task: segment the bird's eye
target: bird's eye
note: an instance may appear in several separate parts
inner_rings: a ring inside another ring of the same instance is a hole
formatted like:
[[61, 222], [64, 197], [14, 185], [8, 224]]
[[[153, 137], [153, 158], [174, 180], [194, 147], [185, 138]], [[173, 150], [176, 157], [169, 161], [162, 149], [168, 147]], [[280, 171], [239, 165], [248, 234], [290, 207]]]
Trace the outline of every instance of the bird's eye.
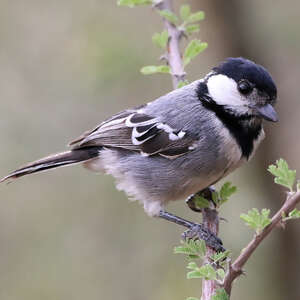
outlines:
[[252, 85], [247, 81], [245, 80], [241, 80], [238, 84], [238, 89], [240, 93], [245, 95], [250, 93], [253, 89]]

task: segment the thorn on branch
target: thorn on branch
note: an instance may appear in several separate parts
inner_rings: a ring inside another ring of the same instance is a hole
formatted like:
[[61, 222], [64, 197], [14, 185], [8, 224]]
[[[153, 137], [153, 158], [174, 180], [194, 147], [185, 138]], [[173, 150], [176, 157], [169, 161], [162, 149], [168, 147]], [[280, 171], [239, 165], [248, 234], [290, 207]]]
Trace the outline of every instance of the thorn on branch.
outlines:
[[168, 55], [166, 52], [165, 54], [161, 55], [159, 59], [160, 61], [164, 61], [168, 64], [169, 64], [169, 60]]
[[152, 5], [152, 7], [160, 10], [164, 9], [164, 0], [156, 0]]
[[186, 73], [187, 72], [184, 72], [180, 74], [171, 73], [172, 76], [176, 78], [178, 82], [181, 81], [183, 81], [185, 79]]

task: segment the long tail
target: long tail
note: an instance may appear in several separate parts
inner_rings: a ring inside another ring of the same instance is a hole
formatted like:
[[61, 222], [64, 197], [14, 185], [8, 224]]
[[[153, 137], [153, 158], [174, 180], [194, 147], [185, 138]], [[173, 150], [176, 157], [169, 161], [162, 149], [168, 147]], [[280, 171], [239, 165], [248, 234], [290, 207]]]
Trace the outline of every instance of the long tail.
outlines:
[[14, 179], [25, 175], [34, 173], [54, 168], [60, 167], [85, 161], [98, 156], [101, 149], [101, 147], [88, 147], [84, 148], [81, 148], [56, 154], [54, 154], [36, 161], [30, 163], [18, 169], [1, 179], [0, 183], [9, 179]]

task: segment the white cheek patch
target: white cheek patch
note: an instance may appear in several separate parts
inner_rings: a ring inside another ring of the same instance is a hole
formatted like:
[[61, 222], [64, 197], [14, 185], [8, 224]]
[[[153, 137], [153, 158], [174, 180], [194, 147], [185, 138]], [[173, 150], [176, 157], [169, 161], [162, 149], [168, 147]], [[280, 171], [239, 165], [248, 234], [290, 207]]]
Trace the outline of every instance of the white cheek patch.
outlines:
[[224, 75], [220, 74], [216, 75], [214, 75], [209, 78], [207, 84], [208, 90], [210, 95], [215, 102], [220, 105], [237, 106], [244, 106], [245, 102], [239, 92], [237, 88], [237, 83], [232, 79]]

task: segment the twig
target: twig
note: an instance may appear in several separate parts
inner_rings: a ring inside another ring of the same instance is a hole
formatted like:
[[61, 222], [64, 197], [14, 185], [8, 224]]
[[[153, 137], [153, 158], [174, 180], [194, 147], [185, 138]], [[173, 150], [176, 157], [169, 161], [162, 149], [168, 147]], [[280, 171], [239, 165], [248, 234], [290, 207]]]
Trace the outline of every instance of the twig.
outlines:
[[[167, 52], [168, 52], [166, 57], [169, 65], [171, 69], [172, 80], [174, 89], [178, 88], [177, 87], [179, 82], [184, 80], [186, 75], [183, 64], [180, 50], [180, 46], [179, 46], [181, 38], [183, 34], [177, 27], [164, 18], [163, 17], [164, 24], [169, 36], [167, 48]], [[155, 6], [158, 10], [167, 10], [172, 11], [172, 0], [163, 0], [165, 1], [158, 2]]]
[[226, 275], [224, 282], [224, 287], [229, 296], [230, 295], [233, 281], [244, 272], [242, 269], [245, 264], [251, 256], [252, 254], [260, 244], [269, 234], [282, 220], [283, 214], [288, 215], [288, 213], [292, 211], [300, 201], [300, 191], [297, 192], [288, 196], [284, 204], [273, 217], [270, 224], [262, 230], [262, 232], [256, 235], [244, 249], [239, 256], [229, 268], [228, 272]]

